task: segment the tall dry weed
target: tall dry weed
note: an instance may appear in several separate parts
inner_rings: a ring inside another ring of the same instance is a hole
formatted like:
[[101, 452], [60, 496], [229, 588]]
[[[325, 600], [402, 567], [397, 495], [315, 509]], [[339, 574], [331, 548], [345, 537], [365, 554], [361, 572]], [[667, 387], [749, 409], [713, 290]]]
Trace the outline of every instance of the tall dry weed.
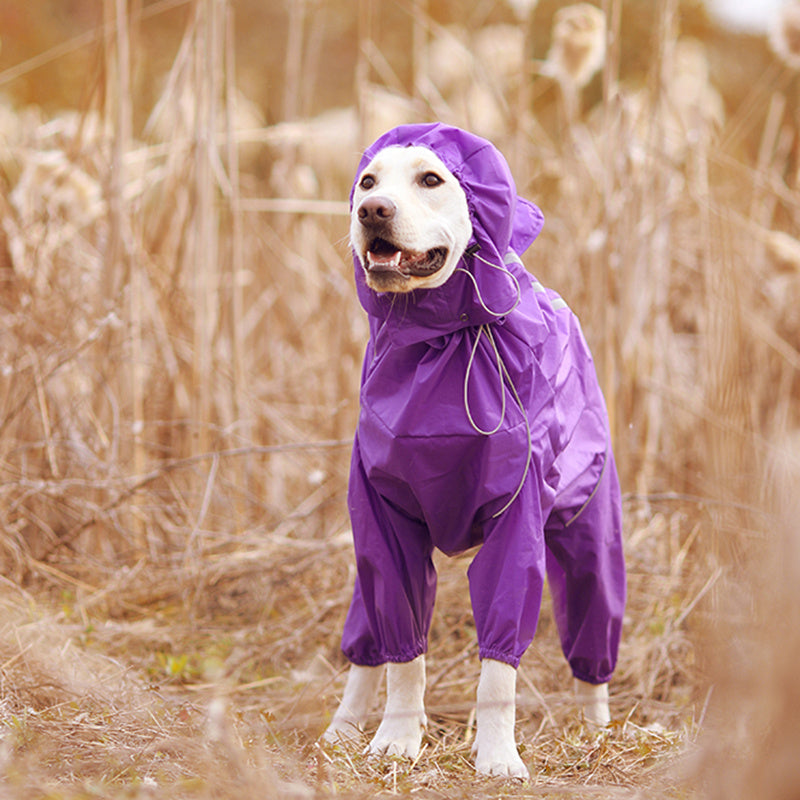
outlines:
[[[237, 119], [232, 10], [218, 3], [196, 3], [157, 111], [162, 141], [131, 138], [131, 53], [125, 4], [107, 4], [105, 121], [98, 124], [93, 113], [57, 119], [19, 135], [4, 164], [10, 184], [4, 226], [10, 260], [4, 307], [3, 469], [7, 477], [3, 546], [8, 574], [25, 574], [25, 552], [33, 561], [80, 551], [151, 557], [183, 547], [182, 527], [195, 545], [220, 526], [229, 534], [263, 524], [275, 525], [311, 494], [325, 502], [346, 455], [346, 448], [313, 448], [313, 442], [344, 439], [351, 427], [341, 416], [343, 389], [356, 376], [357, 335], [345, 312], [323, 315], [327, 288], [344, 297], [341, 257], [332, 245], [342, 232], [323, 221], [279, 215], [267, 222], [242, 214], [236, 126]], [[329, 357], [318, 341], [340, 345], [342, 372], [319, 370]], [[305, 442], [289, 456], [258, 453], [260, 445]], [[219, 461], [218, 450], [236, 451]]]
[[778, 444], [769, 460], [769, 500], [772, 510], [757, 548], [750, 549], [744, 575], [730, 585], [718, 608], [723, 622], [709, 632], [709, 663], [717, 682], [709, 724], [701, 740], [703, 747], [699, 772], [706, 797], [735, 799], [756, 796], [771, 800], [787, 800], [797, 795], [800, 773], [796, 755], [800, 734], [797, 711], [800, 696], [795, 670], [800, 653], [800, 618], [794, 596], [800, 574], [800, 554], [796, 530], [798, 465], [796, 436]]

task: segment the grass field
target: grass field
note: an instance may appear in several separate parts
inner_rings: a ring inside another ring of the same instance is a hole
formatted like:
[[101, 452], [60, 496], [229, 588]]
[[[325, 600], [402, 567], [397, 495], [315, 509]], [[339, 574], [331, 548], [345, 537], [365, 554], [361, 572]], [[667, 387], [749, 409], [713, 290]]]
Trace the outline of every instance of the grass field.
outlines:
[[[73, 2], [57, 43], [45, 38], [47, 0], [0, 13], [0, 220], [0, 797], [29, 798], [425, 797], [796, 798], [799, 790], [800, 693], [793, 671], [800, 653], [796, 487], [800, 473], [800, 213], [796, 74], [761, 41], [715, 32], [694, 2], [613, 0], [554, 16], [567, 3], [477, 3], [466, 14], [454, 0], [256, 2], [220, 0]], [[419, 760], [367, 759], [360, 748], [321, 748], [316, 741], [335, 709], [346, 669], [338, 644], [355, 572], [344, 496], [366, 323], [355, 296], [347, 237], [347, 193], [359, 150], [388, 124], [440, 118], [491, 137], [509, 157], [521, 192], [543, 207], [548, 224], [525, 262], [542, 282], [557, 289], [581, 317], [607, 398], [624, 494], [630, 599], [612, 699], [613, 724], [599, 736], [581, 726], [547, 600], [536, 639], [519, 668], [518, 738], [533, 780], [527, 785], [477, 778], [470, 762], [478, 649], [466, 591], [467, 558], [439, 559], [440, 585], [429, 653], [428, 731]], [[22, 32], [37, 30], [26, 51]]]

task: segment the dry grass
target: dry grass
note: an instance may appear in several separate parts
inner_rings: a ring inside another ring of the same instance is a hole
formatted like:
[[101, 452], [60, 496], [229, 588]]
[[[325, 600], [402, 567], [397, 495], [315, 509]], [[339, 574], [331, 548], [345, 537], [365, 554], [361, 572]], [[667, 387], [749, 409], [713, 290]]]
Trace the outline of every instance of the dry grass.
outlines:
[[[12, 797], [368, 797], [401, 794], [441, 798], [475, 796], [789, 798], [799, 735], [791, 713], [798, 639], [793, 599], [798, 559], [791, 520], [798, 475], [800, 333], [795, 78], [776, 64], [742, 104], [723, 104], [712, 50], [680, 35], [678, 0], [654, 3], [638, 74], [623, 79], [635, 9], [620, 0], [603, 0], [607, 39], [601, 75], [585, 86], [553, 82], [544, 63], [529, 58], [559, 2], [474, 12], [450, 28], [444, 2], [296, 4], [267, 40], [285, 43], [285, 62], [269, 79], [281, 84], [281, 111], [267, 127], [237, 87], [255, 69], [235, 44], [250, 7], [208, 0], [138, 4], [103, 3], [105, 30], [84, 32], [71, 44], [0, 71], [7, 88], [77, 50], [97, 66], [80, 111], [48, 116], [10, 103], [0, 106], [0, 603], [0, 795]], [[343, 204], [359, 147], [387, 124], [433, 117], [491, 133], [514, 164], [521, 191], [544, 207], [548, 223], [528, 265], [581, 315], [607, 396], [626, 498], [630, 601], [608, 732], [593, 737], [576, 719], [549, 609], [520, 670], [518, 729], [534, 780], [527, 786], [477, 779], [469, 761], [478, 650], [465, 592], [467, 559], [441, 560], [439, 600], [430, 639], [427, 743], [418, 761], [365, 759], [359, 747], [324, 749], [316, 745], [344, 683], [338, 643], [354, 575], [344, 496], [365, 325], [352, 286]], [[353, 106], [307, 119], [318, 51], [336, 17], [336, 32], [357, 54], [354, 76], [342, 69]], [[185, 13], [168, 75], [149, 74], [147, 44], [163, 13]], [[446, 74], [440, 65], [458, 62], [462, 74]], [[145, 106], [158, 78], [161, 99]]]
[[[585, 797], [631, 797], [646, 787], [663, 786], [662, 766], [696, 736], [699, 708], [692, 697], [691, 645], [675, 623], [686, 608], [651, 598], [649, 608], [632, 608], [631, 615], [650, 622], [633, 625], [624, 651], [614, 700], [615, 724], [605, 735], [590, 734], [576, 719], [550, 613], [543, 614], [541, 635], [520, 670], [519, 732], [536, 780], [526, 787], [475, 778], [470, 759], [478, 646], [464, 599], [466, 559], [440, 562], [441, 588], [429, 659], [428, 730], [425, 747], [418, 761], [366, 759], [361, 747], [322, 749], [315, 742], [334, 709], [343, 678], [335, 650], [348, 600], [352, 553], [345, 536], [333, 541], [262, 540], [222, 555], [207, 554], [190, 569], [151, 565], [128, 569], [100, 590], [51, 568], [48, 575], [64, 588], [50, 600], [6, 587], [2, 683], [6, 784], [28, 796], [79, 796], [90, 787], [106, 796], [162, 792], [190, 797], [230, 797], [258, 786], [272, 787], [275, 796], [340, 794], [344, 796], [422, 792], [423, 796], [461, 797], [475, 790], [514, 796], [571, 794], [577, 784]], [[664, 539], [668, 528], [657, 522], [652, 538]], [[643, 594], [634, 582], [634, 597], [640, 602]]]

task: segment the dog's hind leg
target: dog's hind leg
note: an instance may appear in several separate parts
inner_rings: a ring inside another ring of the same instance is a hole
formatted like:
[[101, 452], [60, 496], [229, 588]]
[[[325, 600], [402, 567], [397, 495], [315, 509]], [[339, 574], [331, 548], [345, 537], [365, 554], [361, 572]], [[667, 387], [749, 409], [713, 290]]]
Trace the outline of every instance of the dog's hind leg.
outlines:
[[590, 684], [575, 678], [574, 682], [576, 699], [586, 722], [590, 724], [601, 728], [607, 726], [610, 722], [609, 697], [608, 684]]
[[578, 512], [565, 521], [562, 512], [552, 514], [545, 530], [547, 547], [546, 565], [554, 613], [564, 654], [573, 672], [577, 700], [586, 722], [603, 728], [610, 721], [608, 685], [616, 664], [626, 598], [626, 580], [622, 538], [621, 500], [613, 457], [609, 451], [607, 456], [610, 460], [590, 499]]
[[373, 667], [351, 664], [342, 700], [331, 722], [323, 735], [323, 740], [332, 744], [345, 740], [354, 739], [359, 736], [374, 706], [384, 671], [384, 666]]
[[424, 654], [407, 663], [389, 663], [387, 669], [387, 701], [382, 721], [369, 747], [369, 752], [376, 755], [380, 754], [406, 756], [415, 759], [420, 749], [423, 730], [427, 722], [424, 710], [425, 664]]
[[528, 779], [529, 773], [518, 753], [515, 738], [515, 704], [516, 670], [508, 664], [485, 657], [482, 662], [481, 674], [478, 687], [476, 716], [477, 730], [473, 748], [476, 770], [480, 773], [495, 776]]

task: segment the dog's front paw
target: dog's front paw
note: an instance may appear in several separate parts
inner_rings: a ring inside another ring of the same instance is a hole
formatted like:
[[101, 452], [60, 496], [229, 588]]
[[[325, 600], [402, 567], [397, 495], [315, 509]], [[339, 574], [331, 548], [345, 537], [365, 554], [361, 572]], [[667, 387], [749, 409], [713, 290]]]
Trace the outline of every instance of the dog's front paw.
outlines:
[[362, 731], [356, 720], [341, 716], [335, 716], [322, 736], [322, 740], [329, 744], [339, 744], [343, 742], [348, 742], [356, 740], [362, 736]]
[[477, 772], [488, 776], [510, 778], [525, 780], [529, 779], [529, 773], [521, 758], [513, 741], [509, 742], [499, 741], [477, 741], [475, 751], [475, 767]]
[[380, 725], [368, 748], [368, 753], [372, 755], [387, 755], [404, 756], [414, 759], [418, 756], [421, 747], [422, 735], [424, 721], [416, 714], [409, 714], [382, 720]]

